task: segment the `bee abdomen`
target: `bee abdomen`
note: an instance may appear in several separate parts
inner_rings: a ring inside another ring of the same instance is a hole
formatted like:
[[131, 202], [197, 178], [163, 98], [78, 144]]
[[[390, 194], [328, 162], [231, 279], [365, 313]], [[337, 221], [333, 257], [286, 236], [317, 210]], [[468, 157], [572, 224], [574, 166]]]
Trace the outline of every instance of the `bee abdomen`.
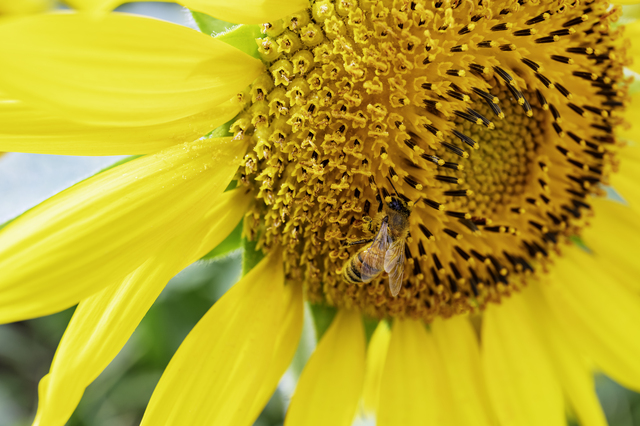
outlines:
[[362, 258], [364, 251], [361, 251], [350, 258], [343, 268], [343, 278], [347, 283], [354, 284], [369, 283], [382, 272], [382, 269], [379, 270], [368, 265], [369, 273], [373, 272], [373, 274], [369, 276], [365, 276], [363, 280], [362, 272], [364, 263]]
[[357, 284], [362, 283], [361, 271], [362, 263], [359, 257], [359, 253], [351, 257], [348, 261], [343, 268], [343, 277], [345, 281], [351, 284]]

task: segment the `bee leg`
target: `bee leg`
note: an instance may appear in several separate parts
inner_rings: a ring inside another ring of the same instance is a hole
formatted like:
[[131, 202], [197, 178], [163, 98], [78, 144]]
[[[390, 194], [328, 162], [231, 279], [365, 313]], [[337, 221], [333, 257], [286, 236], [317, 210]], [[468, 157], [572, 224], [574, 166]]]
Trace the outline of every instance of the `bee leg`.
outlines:
[[347, 244], [349, 246], [355, 245], [368, 243], [374, 241], [374, 239], [363, 239], [365, 240], [360, 240], [352, 242]]
[[372, 226], [373, 220], [371, 217], [367, 216], [363, 217], [363, 219], [366, 223], [367, 221], [367, 229], [370, 233], [372, 230]]

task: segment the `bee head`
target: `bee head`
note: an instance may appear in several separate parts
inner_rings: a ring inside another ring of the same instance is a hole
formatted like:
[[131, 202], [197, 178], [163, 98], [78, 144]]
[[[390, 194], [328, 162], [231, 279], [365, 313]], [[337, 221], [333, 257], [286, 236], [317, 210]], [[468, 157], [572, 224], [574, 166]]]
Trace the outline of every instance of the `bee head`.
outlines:
[[410, 213], [410, 210], [406, 201], [399, 196], [393, 196], [392, 195], [391, 200], [388, 204], [388, 207], [396, 212], [408, 214]]
[[391, 185], [395, 193], [395, 196], [391, 196], [391, 201], [387, 205], [388, 208], [396, 212], [401, 213], [408, 215], [411, 211], [408, 205], [409, 199], [403, 195], [399, 194], [392, 181], [388, 176], [387, 179]]
[[394, 210], [396, 211], [400, 211], [404, 208], [406, 208], [406, 203], [398, 197], [394, 196], [392, 197], [391, 198], [391, 202], [389, 203], [389, 207]]

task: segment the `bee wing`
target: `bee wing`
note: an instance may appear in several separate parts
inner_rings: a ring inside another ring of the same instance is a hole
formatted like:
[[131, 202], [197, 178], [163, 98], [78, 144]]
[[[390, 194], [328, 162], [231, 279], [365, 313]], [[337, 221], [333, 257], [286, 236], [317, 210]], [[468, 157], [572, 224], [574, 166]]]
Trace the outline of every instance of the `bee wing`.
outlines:
[[385, 254], [390, 244], [391, 240], [388, 234], [388, 226], [385, 220], [381, 225], [379, 230], [370, 247], [362, 254], [362, 266], [361, 277], [363, 282], [368, 282], [381, 273], [384, 268], [384, 260]]
[[400, 290], [402, 285], [405, 259], [405, 251], [404, 249], [405, 243], [404, 239], [399, 239], [393, 242], [386, 252], [384, 262], [384, 269], [389, 275], [389, 286], [391, 294], [396, 297]]

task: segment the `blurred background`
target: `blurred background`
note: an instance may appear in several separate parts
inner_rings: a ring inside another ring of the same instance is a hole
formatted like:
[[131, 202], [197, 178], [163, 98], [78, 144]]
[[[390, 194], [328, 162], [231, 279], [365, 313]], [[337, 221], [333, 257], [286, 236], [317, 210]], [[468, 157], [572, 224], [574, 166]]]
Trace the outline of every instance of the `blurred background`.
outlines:
[[[242, 249], [235, 249], [216, 259], [199, 262], [187, 268], [172, 280], [148, 313], [122, 351], [93, 384], [88, 387], [79, 406], [67, 426], [123, 426], [138, 425], [154, 388], [171, 357], [190, 330], [218, 298], [240, 277]], [[73, 312], [73, 308], [57, 314], [24, 322], [0, 326], [0, 426], [25, 426], [31, 424], [37, 405], [37, 388], [39, 380], [47, 373], [58, 343]], [[8, 153], [0, 157], [0, 224], [12, 219], [50, 196], [114, 163], [124, 157], [79, 157]], [[282, 426], [285, 410], [302, 367], [315, 346], [316, 334], [309, 310], [307, 310], [305, 326], [299, 350], [291, 367], [282, 380], [276, 393], [256, 422], [256, 426]], [[625, 389], [603, 375], [596, 378], [597, 392], [611, 426], [640, 426], [640, 395]], [[123, 5], [117, 10], [160, 18], [196, 29], [196, 25], [188, 10], [171, 3], [147, 2]], [[357, 425], [373, 425], [372, 420], [358, 419]], [[0, 14], [3, 10], [4, 0], [0, 0]], [[14, 2], [33, 0], [8, 0]]]

